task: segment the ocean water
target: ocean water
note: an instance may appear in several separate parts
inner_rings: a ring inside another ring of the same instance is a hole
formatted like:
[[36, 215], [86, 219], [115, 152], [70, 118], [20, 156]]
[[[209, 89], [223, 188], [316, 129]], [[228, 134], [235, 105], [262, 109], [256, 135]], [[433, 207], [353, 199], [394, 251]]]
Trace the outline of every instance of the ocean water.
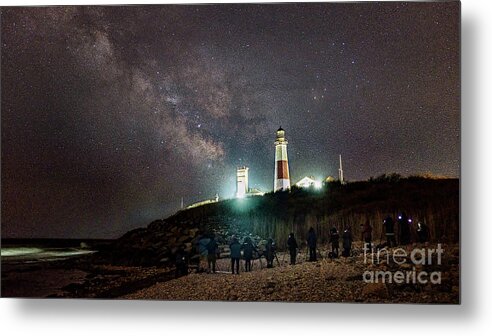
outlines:
[[7, 262], [23, 262], [21, 263], [48, 261], [62, 260], [77, 256], [94, 253], [96, 251], [88, 249], [60, 247], [40, 247], [18, 246], [13, 247], [1, 247], [1, 255], [2, 263]]

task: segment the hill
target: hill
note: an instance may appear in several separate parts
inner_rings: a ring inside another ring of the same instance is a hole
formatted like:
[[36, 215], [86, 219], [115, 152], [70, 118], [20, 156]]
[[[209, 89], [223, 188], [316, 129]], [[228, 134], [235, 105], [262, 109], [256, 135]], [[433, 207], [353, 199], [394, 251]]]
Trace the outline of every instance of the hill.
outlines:
[[[269, 237], [274, 237], [279, 249], [283, 249], [289, 232], [294, 232], [301, 243], [304, 239], [307, 231], [311, 226], [316, 230], [321, 244], [327, 243], [330, 228], [336, 227], [339, 231], [350, 225], [356, 241], [361, 238], [360, 225], [368, 220], [374, 229], [372, 238], [377, 242], [383, 237], [382, 226], [383, 219], [388, 215], [395, 217], [403, 210], [413, 219], [413, 223], [424, 222], [429, 226], [431, 242], [459, 243], [459, 179], [436, 179], [420, 177], [403, 178], [394, 174], [360, 182], [355, 182], [342, 185], [336, 182], [326, 184], [323, 188], [310, 190], [293, 188], [289, 191], [272, 193], [261, 196], [242, 199], [231, 199], [190, 209], [180, 211], [168, 218], [154, 221], [146, 227], [133, 230], [125, 234], [109, 247], [96, 256], [97, 260], [114, 264], [147, 266], [167, 264], [173, 261], [173, 255], [180, 246], [184, 246], [187, 252], [193, 254], [196, 237], [203, 233], [215, 233], [219, 243], [226, 244], [233, 234], [241, 238], [247, 235], [252, 236], [257, 243]], [[415, 228], [412, 226], [412, 233], [415, 238]]]

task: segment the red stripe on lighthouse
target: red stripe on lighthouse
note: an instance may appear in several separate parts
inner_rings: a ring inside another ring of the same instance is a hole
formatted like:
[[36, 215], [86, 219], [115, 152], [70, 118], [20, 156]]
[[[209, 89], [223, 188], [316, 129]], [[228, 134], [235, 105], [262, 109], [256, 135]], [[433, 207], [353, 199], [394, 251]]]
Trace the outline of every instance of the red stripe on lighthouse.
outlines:
[[285, 160], [280, 160], [282, 161], [277, 161], [277, 179], [289, 179], [288, 166], [288, 162]]

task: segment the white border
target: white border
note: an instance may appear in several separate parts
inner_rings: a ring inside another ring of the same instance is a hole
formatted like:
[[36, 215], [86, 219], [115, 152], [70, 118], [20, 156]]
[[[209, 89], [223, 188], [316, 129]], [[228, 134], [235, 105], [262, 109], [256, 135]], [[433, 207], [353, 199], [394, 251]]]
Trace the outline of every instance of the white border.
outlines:
[[[463, 0], [462, 5], [462, 222], [462, 306], [322, 304], [279, 304], [192, 302], [148, 302], [69, 300], [22, 300], [0, 299], [0, 327], [3, 335], [123, 335], [192, 334], [271, 335], [294, 334], [300, 335], [345, 333], [383, 335], [438, 335], [488, 334], [492, 328], [491, 297], [492, 280], [490, 256], [492, 256], [492, 225], [489, 212], [492, 187], [489, 176], [492, 172], [490, 156], [492, 142], [490, 97], [492, 93], [491, 78], [492, 55], [491, 50], [492, 32], [491, 1]], [[106, 1], [45, 1], [41, 4], [119, 4], [163, 3], [167, 1]], [[2, 1], [2, 5], [41, 5], [40, 1], [13, 1]], [[207, 1], [192, 1], [198, 3]]]

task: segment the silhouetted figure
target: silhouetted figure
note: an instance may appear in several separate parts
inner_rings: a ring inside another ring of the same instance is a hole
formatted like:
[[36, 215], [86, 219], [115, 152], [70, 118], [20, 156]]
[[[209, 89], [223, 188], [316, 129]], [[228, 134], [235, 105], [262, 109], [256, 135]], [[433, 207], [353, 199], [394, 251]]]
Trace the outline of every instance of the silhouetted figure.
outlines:
[[309, 251], [309, 261], [317, 261], [316, 250], [317, 242], [317, 238], [313, 227], [311, 227], [308, 232], [307, 241], [307, 243]]
[[186, 252], [185, 252], [183, 247], [180, 247], [176, 253], [175, 260], [175, 268], [176, 266], [175, 272], [175, 276], [176, 278], [187, 275], [188, 273], [188, 261]]
[[370, 250], [372, 247], [372, 227], [369, 222], [370, 221], [366, 221], [366, 223], [362, 225], [362, 241], [366, 244], [368, 249]]
[[236, 274], [239, 274], [239, 261], [241, 257], [241, 245], [236, 237], [232, 236], [232, 241], [230, 245], [230, 249], [231, 265], [232, 274], [234, 274], [236, 268]]
[[211, 234], [209, 243], [207, 245], [207, 249], [208, 255], [207, 253], [208, 267], [208, 273], [213, 272], [211, 273], [216, 273], [216, 262], [218, 245], [213, 234]]
[[402, 245], [406, 245], [410, 243], [410, 223], [411, 221], [407, 216], [405, 212], [402, 212], [398, 217], [399, 238], [401, 246]]
[[429, 241], [429, 231], [427, 225], [424, 223], [419, 222], [417, 227], [417, 231], [418, 239], [420, 243], [424, 243]]
[[350, 226], [349, 228], [348, 226], [344, 231], [342, 236], [343, 242], [343, 250], [342, 255], [345, 257], [349, 257], [351, 253], [351, 250], [353, 239]]
[[330, 237], [329, 241], [331, 244], [332, 249], [331, 253], [331, 257], [334, 258], [338, 258], [339, 252], [339, 234], [336, 228], [334, 226], [330, 231]]
[[245, 262], [245, 269], [246, 273], [251, 271], [251, 261], [253, 258], [253, 252], [258, 252], [252, 241], [250, 237], [246, 237], [243, 243], [242, 247], [243, 251], [243, 255]]
[[290, 256], [290, 264], [295, 266], [297, 253], [298, 246], [297, 242], [294, 236], [294, 233], [290, 233], [287, 241], [287, 245], [289, 250]]
[[394, 221], [392, 217], [388, 215], [384, 221], [383, 220], [384, 230], [385, 228], [386, 243], [390, 248], [396, 246], [396, 242], [394, 230]]
[[272, 268], [273, 266], [273, 262], [275, 255], [275, 246], [274, 242], [272, 238], [269, 238], [265, 247], [265, 255], [267, 262], [267, 268]]
[[[198, 245], [199, 254], [200, 256], [198, 270], [200, 271], [204, 271], [208, 264], [208, 247], [207, 247], [210, 241], [210, 238], [206, 235], [204, 235], [199, 238]], [[208, 269], [207, 267], [207, 271], [209, 271]]]

